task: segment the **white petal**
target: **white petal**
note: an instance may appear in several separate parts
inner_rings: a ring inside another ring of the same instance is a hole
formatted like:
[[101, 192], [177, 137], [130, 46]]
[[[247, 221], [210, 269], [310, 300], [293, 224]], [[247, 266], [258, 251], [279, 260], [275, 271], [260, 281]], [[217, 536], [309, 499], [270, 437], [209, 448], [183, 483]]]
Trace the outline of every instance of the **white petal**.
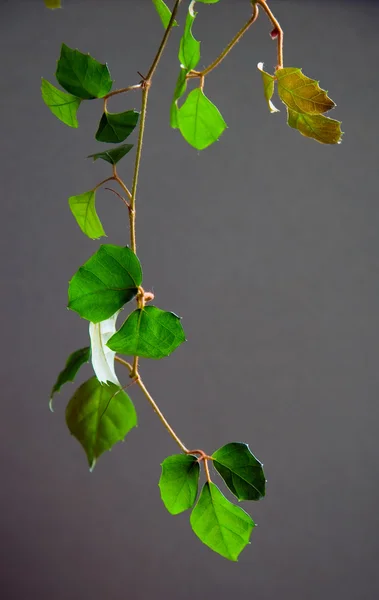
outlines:
[[114, 362], [115, 352], [108, 348], [105, 344], [116, 331], [116, 321], [118, 312], [108, 319], [96, 324], [90, 322], [89, 331], [91, 342], [91, 356], [93, 368], [97, 378], [101, 382], [106, 383], [109, 381], [119, 386], [120, 384], [115, 373]]

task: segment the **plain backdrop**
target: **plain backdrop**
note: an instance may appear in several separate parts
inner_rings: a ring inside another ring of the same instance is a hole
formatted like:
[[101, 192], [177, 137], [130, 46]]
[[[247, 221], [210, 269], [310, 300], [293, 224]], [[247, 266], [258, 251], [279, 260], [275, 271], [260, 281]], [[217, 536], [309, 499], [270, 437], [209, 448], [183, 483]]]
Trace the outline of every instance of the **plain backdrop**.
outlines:
[[[41, 0], [3, 0], [0, 6], [1, 118], [1, 335], [2, 355], [0, 443], [1, 479], [0, 504], [1, 551], [0, 596], [2, 600], [76, 600], [248, 598], [263, 600], [377, 600], [379, 593], [378, 536], [379, 238], [378, 163], [378, 3], [274, 0], [270, 3], [285, 29], [285, 65], [298, 66], [321, 83], [338, 105], [331, 116], [343, 120], [344, 142], [331, 148], [306, 139], [287, 127], [284, 107], [276, 116], [268, 113], [256, 64], [262, 60], [270, 71], [276, 63], [275, 44], [269, 38], [270, 25], [263, 15], [222, 66], [207, 78], [205, 92], [218, 105], [229, 127], [217, 144], [200, 154], [169, 127], [169, 105], [178, 72], [177, 49], [180, 32], [175, 30], [152, 87], [138, 198], [138, 252], [144, 268], [144, 287], [155, 292], [157, 306], [181, 314], [188, 341], [167, 360], [142, 362], [141, 371], [147, 385], [186, 445], [212, 451], [230, 441], [245, 441], [264, 463], [268, 482], [266, 499], [242, 505], [259, 525], [237, 564], [228, 562], [201, 544], [190, 529], [187, 513], [174, 518], [165, 511], [157, 487], [162, 459], [178, 450], [140, 392], [130, 389], [139, 414], [139, 427], [100, 460], [90, 475], [83, 450], [66, 429], [63, 411], [75, 387], [68, 385], [57, 398], [55, 415], [48, 410], [49, 391], [70, 352], [88, 344], [88, 324], [66, 309], [67, 281], [99, 246], [82, 235], [68, 208], [67, 197], [87, 191], [110, 172], [106, 164], [85, 159], [101, 147], [93, 138], [102, 109], [101, 101], [88, 102], [79, 109], [79, 130], [69, 129], [53, 117], [40, 98], [40, 76], [52, 81], [62, 41], [108, 63], [117, 88], [138, 82], [137, 71], [146, 72], [164, 31], [149, 0], [66, 0], [64, 11], [46, 11]], [[223, 0], [215, 6], [198, 5], [196, 36], [203, 41], [201, 65], [210, 63], [250, 15], [249, 0]], [[98, 209], [110, 243], [125, 244], [129, 236], [126, 210], [112, 194], [103, 191], [98, 194]], [[140, 107], [137, 93], [110, 101], [112, 112]], [[130, 182], [133, 161], [129, 153], [119, 171]], [[91, 375], [88, 365], [79, 376], [80, 383]], [[186, 1], [178, 19], [183, 25]]]

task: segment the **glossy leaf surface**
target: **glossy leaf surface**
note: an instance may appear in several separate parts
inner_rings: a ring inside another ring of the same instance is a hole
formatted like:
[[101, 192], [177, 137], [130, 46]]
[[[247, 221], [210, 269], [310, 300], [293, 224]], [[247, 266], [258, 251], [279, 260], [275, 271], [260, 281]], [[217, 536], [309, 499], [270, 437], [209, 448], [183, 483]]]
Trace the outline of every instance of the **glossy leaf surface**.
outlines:
[[95, 136], [97, 141], [109, 143], [121, 143], [133, 132], [138, 122], [139, 116], [139, 112], [132, 110], [131, 110], [120, 113], [104, 113], [100, 121], [98, 129]]
[[198, 150], [202, 150], [217, 141], [227, 126], [222, 116], [216, 106], [206, 97], [201, 89], [198, 88], [191, 91], [184, 103], [178, 111], [178, 123], [181, 133], [188, 143]]
[[112, 86], [112, 82], [107, 65], [99, 63], [88, 54], [84, 54], [76, 50], [70, 48], [66, 45], [62, 43], [61, 53], [57, 66], [56, 77], [58, 81], [65, 90], [74, 95], [82, 99], [88, 99], [101, 98], [108, 94]]
[[58, 89], [42, 77], [41, 89], [43, 101], [54, 115], [61, 121], [72, 128], [78, 128], [77, 112], [81, 103], [81, 99]]
[[180, 42], [179, 53], [179, 62], [188, 70], [195, 69], [200, 59], [200, 42], [195, 39], [192, 32], [192, 27], [197, 13], [194, 12], [195, 1], [192, 1], [189, 5], [188, 12], [184, 29], [183, 35]]
[[142, 309], [138, 309], [132, 312], [120, 329], [108, 342], [108, 346], [116, 352], [128, 355], [154, 359], [160, 359], [168, 356], [181, 344], [185, 341], [185, 335], [179, 317], [173, 313], [164, 311], [154, 306], [147, 306]]
[[178, 514], [190, 508], [194, 505], [197, 494], [200, 469], [196, 456], [181, 454], [171, 456], [165, 459], [162, 464], [162, 472], [159, 483], [162, 500], [167, 510], [173, 515]]
[[68, 307], [76, 312], [82, 317], [94, 323], [108, 319], [120, 309], [137, 294], [138, 288], [142, 282], [142, 272], [140, 263], [136, 255], [127, 247], [122, 247], [108, 244], [100, 246], [99, 250], [80, 268], [70, 281], [68, 293], [69, 297], [69, 303]]
[[115, 165], [133, 148], [133, 144], [123, 144], [123, 145], [101, 152], [89, 155], [88, 158], [93, 158], [94, 161], [101, 159], [113, 165]]
[[288, 116], [288, 120], [287, 122], [290, 127], [298, 130], [303, 136], [314, 139], [319, 142], [325, 144], [336, 144], [340, 143], [342, 139], [341, 122], [327, 117], [323, 115], [315, 115], [301, 114], [287, 108]]
[[74, 382], [76, 376], [82, 365], [90, 361], [90, 347], [85, 347], [74, 352], [69, 356], [67, 360], [64, 368], [59, 374], [56, 382], [53, 387], [51, 391], [50, 398], [50, 408], [52, 411], [52, 401], [55, 394], [59, 392], [64, 384], [68, 382]]
[[271, 100], [274, 93], [275, 83], [275, 77], [263, 70], [263, 64], [262, 62], [258, 64], [258, 68], [261, 73], [263, 83], [264, 91], [264, 95], [271, 113], [280, 112], [274, 105]]
[[113, 384], [104, 385], [99, 382], [95, 376], [80, 386], [71, 399], [66, 410], [66, 423], [72, 435], [80, 442], [86, 453], [90, 469], [94, 468], [97, 458], [104, 452], [111, 449], [117, 442], [122, 441], [130, 430], [137, 425], [137, 415], [133, 404], [129, 397], [120, 387]]
[[214, 466], [232, 493], [240, 500], [258, 500], [265, 495], [265, 487], [266, 481], [262, 465], [251, 452], [247, 444], [241, 443], [229, 443], [212, 454]]
[[241, 508], [232, 504], [220, 491], [215, 484], [207, 482], [204, 486], [198, 501], [192, 512], [190, 519], [191, 525], [194, 532], [200, 539], [205, 544], [214, 551], [219, 554], [232, 561], [237, 561], [239, 555], [249, 542], [251, 533], [255, 525], [250, 516]]
[[97, 239], [106, 235], [100, 220], [97, 214], [95, 206], [96, 194], [95, 190], [92, 190], [76, 196], [69, 197], [69, 205], [73, 215], [83, 233], [92, 239]]
[[278, 84], [278, 92], [281, 99], [290, 109], [299, 113], [312, 114], [322, 114], [334, 108], [335, 104], [328, 96], [326, 91], [320, 88], [317, 81], [311, 79], [304, 75], [299, 68], [288, 67], [276, 70], [276, 76]]
[[[172, 13], [168, 6], [167, 6], [163, 0], [152, 0], [153, 3], [160, 18], [164, 28], [167, 29], [168, 26], [171, 18]], [[175, 19], [173, 26], [177, 26], [178, 24]]]
[[116, 331], [116, 322], [118, 313], [109, 318], [98, 323], [90, 323], [89, 327], [89, 331], [91, 342], [91, 358], [94, 371], [97, 378], [101, 383], [111, 382], [119, 386], [121, 386], [116, 376], [114, 363], [115, 353], [106, 345], [108, 341]]

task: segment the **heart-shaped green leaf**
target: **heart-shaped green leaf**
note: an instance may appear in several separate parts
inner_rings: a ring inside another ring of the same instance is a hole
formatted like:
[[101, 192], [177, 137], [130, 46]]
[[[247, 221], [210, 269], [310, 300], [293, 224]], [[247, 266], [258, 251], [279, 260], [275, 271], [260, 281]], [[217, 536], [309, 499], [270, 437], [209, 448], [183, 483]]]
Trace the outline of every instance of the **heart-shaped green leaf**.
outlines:
[[84, 54], [76, 50], [70, 48], [66, 45], [62, 43], [61, 53], [57, 66], [56, 77], [58, 81], [65, 90], [81, 99], [88, 99], [101, 98], [108, 94], [112, 86], [112, 82], [107, 65], [99, 63], [88, 54]]
[[168, 356], [181, 344], [185, 341], [185, 335], [179, 317], [173, 313], [164, 311], [154, 306], [147, 306], [141, 309], [138, 309], [132, 312], [120, 329], [108, 342], [108, 347], [114, 351], [131, 356], [136, 356], [154, 359], [160, 359]]
[[111, 449], [117, 442], [122, 441], [130, 430], [137, 425], [137, 415], [133, 404], [128, 395], [119, 387], [111, 383], [104, 385], [99, 382], [95, 376], [80, 386], [71, 399], [66, 410], [66, 422], [71, 433], [80, 443], [86, 452], [90, 469], [94, 468], [97, 458], [104, 452]]
[[165, 459], [162, 464], [162, 472], [159, 483], [162, 501], [169, 512], [174, 515], [178, 514], [192, 507], [196, 499], [200, 470], [199, 463], [196, 457], [192, 455], [181, 454], [171, 456]]
[[82, 194], [75, 196], [69, 197], [69, 205], [73, 215], [83, 233], [92, 239], [97, 239], [106, 235], [100, 220], [97, 214], [95, 206], [96, 192], [95, 190], [91, 190]]
[[70, 281], [68, 290], [69, 300], [68, 308], [76, 312], [82, 317], [94, 323], [98, 323], [112, 316], [137, 294], [138, 288], [142, 282], [142, 272], [140, 262], [132, 250], [127, 247], [122, 247], [108, 244], [100, 246], [99, 250], [80, 268]]
[[77, 112], [82, 100], [75, 96], [63, 92], [54, 86], [42, 77], [41, 91], [43, 100], [53, 114], [61, 121], [70, 127], [74, 128], [78, 128]]
[[97, 141], [109, 143], [121, 143], [133, 132], [138, 122], [139, 116], [139, 112], [132, 110], [120, 113], [111, 113], [107, 112], [103, 114], [99, 124], [99, 126], [95, 136]]
[[255, 524], [249, 515], [239, 507], [232, 504], [220, 491], [214, 483], [208, 481], [204, 486], [198, 501], [191, 514], [190, 521], [193, 530], [203, 543], [217, 553], [232, 561], [237, 561], [239, 555], [249, 542], [250, 536]]
[[238, 443], [230, 443], [217, 450], [212, 456], [214, 466], [221, 476], [232, 493], [240, 500], [258, 500], [265, 495], [265, 487], [266, 481], [262, 465], [251, 452], [247, 444]]
[[183, 136], [189, 144], [198, 150], [202, 150], [217, 141], [227, 126], [222, 116], [216, 106], [206, 97], [201, 89], [198, 88], [191, 91], [186, 100], [179, 110], [177, 115], [179, 128]]

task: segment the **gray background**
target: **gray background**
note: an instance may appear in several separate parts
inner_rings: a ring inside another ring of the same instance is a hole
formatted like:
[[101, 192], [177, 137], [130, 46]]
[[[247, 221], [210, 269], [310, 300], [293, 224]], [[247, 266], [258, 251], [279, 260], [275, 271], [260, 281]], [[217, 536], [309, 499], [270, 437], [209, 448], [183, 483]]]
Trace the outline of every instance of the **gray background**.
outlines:
[[[152, 89], [138, 203], [138, 247], [145, 274], [145, 288], [155, 291], [157, 306], [180, 313], [189, 341], [168, 360], [142, 362], [143, 379], [186, 444], [211, 451], [230, 440], [246, 441], [265, 465], [269, 485], [266, 500], [244, 506], [259, 524], [237, 565], [226, 561], [203, 546], [190, 530], [187, 514], [172, 518], [163, 508], [157, 486], [162, 459], [178, 451], [141, 394], [132, 388], [141, 424], [89, 473], [82, 449], [66, 430], [63, 410], [74, 388], [68, 386], [57, 399], [54, 416], [46, 407], [50, 388], [70, 351], [87, 344], [87, 325], [65, 308], [67, 283], [75, 271], [99, 246], [82, 235], [68, 210], [67, 197], [87, 190], [108, 173], [107, 166], [84, 159], [98, 147], [93, 137], [102, 102], [86, 103], [79, 111], [80, 129], [65, 128], [40, 101], [40, 76], [52, 80], [61, 41], [108, 62], [117, 87], [137, 82], [136, 70], [146, 71], [163, 31], [149, 0], [66, 0], [65, 11], [47, 12], [39, 1], [9, 0], [1, 3], [0, 26], [2, 72], [1, 151], [2, 187], [2, 404], [0, 429], [1, 493], [1, 599], [71, 600], [253, 598], [261, 600], [373, 600], [378, 598], [378, 472], [379, 206], [377, 194], [378, 5], [370, 2], [271, 2], [286, 31], [285, 61], [321, 81], [338, 105], [333, 115], [343, 121], [344, 144], [325, 148], [287, 128], [284, 111], [271, 117], [265, 104], [255, 63], [263, 60], [269, 70], [275, 65], [275, 45], [268, 36], [270, 27], [264, 16], [206, 83], [206, 93], [216, 101], [229, 126], [219, 143], [199, 154], [168, 126], [168, 107], [178, 68], [176, 54], [179, 32], [175, 32]], [[215, 6], [200, 6], [196, 34], [203, 41], [203, 65], [215, 57], [250, 14], [248, 0], [224, 0]], [[128, 234], [126, 210], [110, 193], [100, 192], [97, 206], [111, 243], [125, 244]], [[138, 93], [110, 102], [112, 112], [138, 106]], [[132, 160], [125, 159], [120, 171], [130, 181]], [[81, 382], [91, 374], [88, 366], [80, 375]]]

